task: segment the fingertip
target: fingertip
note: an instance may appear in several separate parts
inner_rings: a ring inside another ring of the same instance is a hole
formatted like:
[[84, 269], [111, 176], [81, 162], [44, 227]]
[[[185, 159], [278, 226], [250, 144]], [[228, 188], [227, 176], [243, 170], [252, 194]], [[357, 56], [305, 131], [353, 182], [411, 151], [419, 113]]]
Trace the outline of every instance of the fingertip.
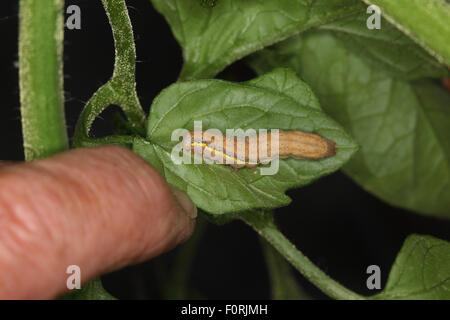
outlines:
[[195, 205], [186, 193], [175, 187], [171, 185], [169, 185], [171, 191], [175, 198], [177, 202], [182, 208], [186, 214], [190, 219], [195, 219], [197, 216], [197, 208]]
[[[183, 191], [169, 186], [157, 170], [140, 157], [127, 149], [114, 146], [106, 146], [73, 150], [47, 159], [16, 165], [3, 172], [0, 181], [8, 194], [3, 194], [3, 208], [13, 208], [2, 215], [4, 223], [0, 225], [0, 233], [5, 239], [9, 234], [22, 236], [8, 238], [12, 250], [7, 261], [3, 251], [3, 265], [8, 267], [11, 273], [21, 277], [22, 281], [9, 291], [3, 290], [5, 295], [47, 298], [56, 293], [62, 293], [65, 285], [63, 272], [68, 265], [77, 264], [83, 271], [83, 281], [128, 265], [148, 260], [186, 241], [194, 231], [197, 208]], [[30, 264], [24, 264], [21, 256], [29, 256]], [[46, 274], [37, 276], [37, 270]], [[13, 224], [7, 221], [18, 221]], [[0, 253], [0, 266], [2, 261]]]

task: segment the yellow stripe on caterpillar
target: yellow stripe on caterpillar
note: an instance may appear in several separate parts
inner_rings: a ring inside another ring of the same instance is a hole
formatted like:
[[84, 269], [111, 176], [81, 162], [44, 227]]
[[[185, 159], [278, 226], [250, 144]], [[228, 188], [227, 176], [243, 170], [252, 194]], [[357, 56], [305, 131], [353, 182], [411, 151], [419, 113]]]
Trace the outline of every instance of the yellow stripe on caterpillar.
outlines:
[[236, 164], [252, 165], [256, 165], [260, 164], [258, 162], [244, 161], [241, 160], [228, 155], [225, 153], [217, 150], [210, 147], [205, 143], [200, 143], [195, 142], [191, 143], [191, 146], [195, 148], [195, 146], [200, 146], [210, 151], [211, 153], [214, 152], [219, 154], [225, 158], [236, 161], [238, 163]]

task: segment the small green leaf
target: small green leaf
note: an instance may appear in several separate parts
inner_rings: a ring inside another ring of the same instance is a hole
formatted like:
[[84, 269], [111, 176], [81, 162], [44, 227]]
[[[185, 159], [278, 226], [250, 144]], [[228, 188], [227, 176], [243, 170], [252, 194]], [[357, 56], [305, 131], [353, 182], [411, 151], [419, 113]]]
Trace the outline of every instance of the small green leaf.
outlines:
[[116, 298], [111, 295], [104, 289], [100, 278], [95, 278], [81, 287], [81, 289], [73, 291], [60, 297], [59, 299], [64, 300], [116, 300]]
[[428, 214], [450, 218], [450, 115], [450, 95], [437, 85], [429, 81], [409, 82], [395, 78], [382, 67], [361, 57], [361, 51], [353, 51], [354, 47], [345, 44], [345, 40], [332, 32], [312, 31], [299, 38], [294, 38], [259, 53], [250, 62], [260, 74], [274, 67], [292, 67], [310, 85], [319, 98], [324, 109], [348, 129], [361, 146], [361, 150], [343, 169], [367, 190], [391, 204]]
[[441, 62], [450, 65], [450, 4], [447, 0], [363, 0], [368, 4], [375, 4], [382, 8], [382, 14], [388, 18], [398, 28], [425, 48]]
[[[292, 71], [285, 69], [278, 69], [257, 79], [244, 83], [233, 83], [220, 80], [201, 80], [174, 84], [161, 92], [152, 105], [147, 130], [147, 141], [136, 139], [133, 150], [152, 163], [165, 176], [168, 182], [185, 191], [193, 200], [197, 206], [210, 213], [226, 213], [254, 208], [273, 208], [287, 205], [291, 200], [284, 193], [287, 189], [302, 186], [339, 169], [357, 151], [357, 146], [351, 137], [333, 120], [322, 111], [315, 96], [305, 83], [298, 79]], [[307, 160], [289, 159], [281, 160], [277, 174], [261, 176], [258, 169], [254, 170], [246, 168], [234, 173], [232, 168], [224, 165], [192, 164], [175, 164], [171, 158], [172, 150], [180, 141], [171, 141], [173, 131], [180, 128], [194, 130], [194, 121], [202, 120], [203, 130], [214, 128], [226, 135], [226, 129], [261, 129], [300, 130], [316, 133], [337, 143], [337, 152], [335, 156], [319, 160]]]
[[323, 0], [311, 1], [289, 0], [266, 1], [252, 0], [222, 0], [215, 2], [215, 6], [209, 7], [203, 6], [201, 1], [171, 0], [152, 0], [153, 5], [168, 21], [176, 38], [182, 47], [185, 63], [180, 78], [184, 80], [212, 77], [233, 62], [255, 51], [312, 27], [350, 15], [357, 12], [363, 12], [365, 7], [360, 1], [352, 0]]
[[381, 293], [373, 297], [373, 299], [419, 299], [450, 300], [450, 243], [430, 236], [418, 235], [411, 235], [406, 240], [394, 263], [390, 273], [386, 287]]

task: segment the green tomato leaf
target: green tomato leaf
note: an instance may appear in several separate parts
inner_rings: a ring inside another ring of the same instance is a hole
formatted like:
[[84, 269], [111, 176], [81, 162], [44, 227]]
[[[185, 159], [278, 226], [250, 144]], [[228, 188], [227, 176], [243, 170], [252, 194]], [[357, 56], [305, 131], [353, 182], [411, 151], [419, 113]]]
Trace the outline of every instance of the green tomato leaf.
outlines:
[[251, 0], [223, 0], [216, 2], [214, 6], [202, 6], [201, 1], [171, 0], [152, 0], [153, 5], [168, 21], [176, 38], [182, 47], [185, 63], [180, 78], [184, 80], [212, 77], [233, 62], [255, 51], [312, 27], [359, 12], [363, 12], [365, 7], [359, 0], [324, 0], [310, 1], [288, 0], [267, 1]]
[[429, 81], [409, 82], [395, 78], [381, 68], [361, 57], [360, 51], [352, 51], [352, 46], [347, 46], [341, 37], [336, 37], [333, 32], [315, 31], [306, 34], [301, 38], [294, 38], [257, 54], [250, 62], [255, 69], [262, 73], [271, 67], [285, 66], [293, 68], [312, 88], [319, 98], [324, 109], [348, 129], [361, 146], [361, 151], [343, 168], [347, 173], [367, 190], [391, 204], [427, 214], [450, 218], [450, 107], [450, 95], [439, 86]]
[[321, 29], [333, 31], [336, 36], [342, 38], [345, 45], [350, 46], [352, 51], [357, 53], [375, 68], [383, 68], [384, 71], [388, 72], [394, 77], [409, 80], [431, 77], [438, 78], [449, 76], [449, 72], [445, 66], [441, 64], [413, 41], [385, 20], [381, 19], [381, 30], [371, 30], [366, 27], [367, 14], [360, 14], [346, 19], [329, 24], [320, 27]]
[[368, 4], [374, 4], [380, 6], [383, 14], [398, 28], [426, 49], [441, 62], [450, 65], [450, 5], [448, 0], [398, 0], [394, 1], [390, 0], [363, 0]]
[[381, 293], [371, 298], [374, 299], [417, 299], [450, 300], [450, 243], [430, 236], [420, 235], [411, 235], [406, 240], [394, 263], [390, 273], [386, 287]]
[[[285, 69], [279, 69], [246, 83], [233, 83], [220, 80], [203, 80], [177, 83], [162, 91], [152, 104], [147, 130], [147, 140], [136, 138], [133, 150], [152, 163], [166, 178], [168, 182], [185, 191], [198, 207], [210, 213], [219, 214], [247, 210], [253, 208], [273, 208], [287, 205], [291, 200], [284, 193], [287, 189], [302, 186], [339, 169], [357, 151], [357, 145], [341, 126], [322, 111], [315, 96], [305, 83], [298, 79], [293, 71]], [[337, 143], [337, 154], [333, 157], [317, 160], [284, 159], [279, 161], [279, 171], [274, 175], [259, 175], [260, 168], [254, 169], [245, 168], [235, 172], [230, 166], [214, 164], [175, 164], [171, 158], [172, 149], [179, 144], [179, 140], [172, 141], [172, 133], [179, 128], [194, 130], [194, 121], [201, 121], [204, 130], [213, 128], [218, 129], [225, 135], [227, 129], [262, 129], [299, 130], [316, 133]]]

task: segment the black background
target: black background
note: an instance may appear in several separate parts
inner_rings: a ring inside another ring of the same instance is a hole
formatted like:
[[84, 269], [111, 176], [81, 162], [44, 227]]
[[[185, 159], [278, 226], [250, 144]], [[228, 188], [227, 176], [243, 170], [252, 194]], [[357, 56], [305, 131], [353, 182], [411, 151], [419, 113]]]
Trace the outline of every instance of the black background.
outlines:
[[[328, 274], [349, 288], [361, 294], [373, 294], [365, 286], [367, 275], [365, 271], [368, 265], [380, 265], [384, 285], [391, 266], [407, 235], [415, 233], [432, 235], [450, 241], [450, 222], [427, 217], [389, 206], [362, 189], [343, 173], [337, 172], [306, 187], [288, 192], [293, 199], [292, 205], [276, 211], [277, 222], [283, 232], [314, 262]], [[252, 230], [240, 222], [234, 222], [224, 226], [209, 225], [201, 241], [189, 280], [195, 291], [195, 297], [206, 297], [212, 299], [264, 299], [270, 297], [269, 281], [257, 236]], [[112, 72], [114, 57], [113, 41], [110, 28], [100, 0], [68, 0], [65, 5], [78, 4], [82, 12], [82, 30], [66, 30], [65, 41], [65, 87], [67, 123], [70, 137], [82, 107], [99, 86], [108, 80]], [[160, 90], [175, 82], [182, 65], [181, 51], [164, 19], [153, 9], [149, 0], [129, 0], [127, 3], [135, 32], [138, 59], [137, 72], [137, 89], [142, 104], [147, 112], [154, 98]], [[0, 160], [23, 160], [19, 102], [17, 56], [18, 0], [2, 0], [0, 6], [0, 111]], [[130, 267], [103, 277], [104, 285], [116, 297], [126, 299], [161, 297], [153, 277], [154, 261]], [[241, 81], [254, 77], [253, 72], [242, 63], [238, 62], [225, 70], [219, 77]], [[110, 133], [111, 111], [105, 111], [101, 118], [95, 121], [94, 134], [103, 135]], [[313, 298], [326, 298], [323, 294], [297, 273], [299, 281]], [[169, 262], [177, 250], [162, 257]]]

